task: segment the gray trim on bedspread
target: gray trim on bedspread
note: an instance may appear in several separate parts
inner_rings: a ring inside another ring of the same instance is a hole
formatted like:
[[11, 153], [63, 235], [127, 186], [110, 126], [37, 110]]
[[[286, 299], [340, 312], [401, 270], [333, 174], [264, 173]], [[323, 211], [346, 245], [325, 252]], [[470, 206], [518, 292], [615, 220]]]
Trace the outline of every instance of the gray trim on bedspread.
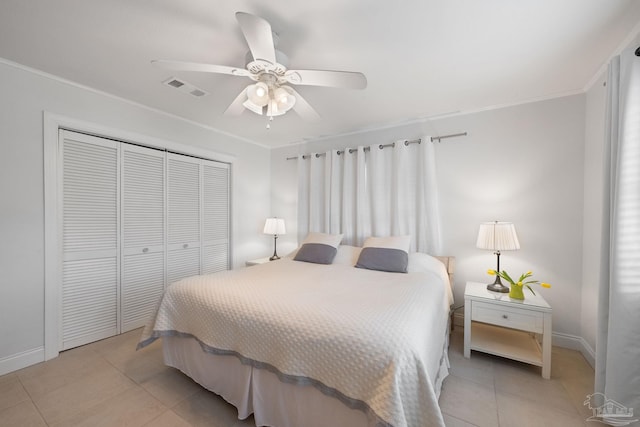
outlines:
[[[325, 395], [336, 398], [351, 409], [359, 410], [365, 413], [369, 417], [374, 419], [377, 427], [394, 427], [393, 425], [381, 419], [367, 403], [361, 400], [351, 398], [334, 388], [330, 387], [319, 381], [309, 377], [286, 374], [282, 372], [276, 367], [271, 364], [248, 358], [233, 350], [219, 349], [208, 345], [190, 333], [186, 333], [173, 330], [161, 331], [154, 330], [149, 338], [138, 343], [136, 350], [139, 350], [149, 345], [161, 337], [168, 336], [195, 339], [200, 345], [204, 352], [216, 355], [231, 355], [237, 357], [242, 364], [251, 366], [257, 369], [264, 369], [276, 375], [281, 382], [299, 385], [310, 385], [317, 389]], [[440, 367], [444, 362], [444, 358], [446, 357], [449, 340], [445, 339], [445, 347], [440, 359]], [[434, 380], [434, 384], [441, 382], [439, 377], [440, 371], [438, 369], [438, 377]], [[450, 327], [448, 323], [447, 332]]]
[[233, 350], [219, 349], [208, 345], [192, 334], [172, 330], [166, 331], [154, 331], [148, 339], [139, 343], [136, 348], [136, 351], [150, 344], [159, 338], [167, 336], [195, 339], [200, 345], [204, 352], [216, 355], [231, 355], [237, 357], [242, 364], [251, 366], [258, 369], [264, 369], [276, 375], [281, 382], [299, 385], [310, 385], [322, 392], [325, 395], [336, 398], [350, 408], [364, 412], [369, 417], [374, 419], [376, 423], [375, 427], [395, 427], [381, 419], [371, 408], [367, 403], [361, 400], [351, 398], [345, 395], [340, 391], [326, 385], [319, 381], [309, 377], [286, 374], [271, 364], [248, 358]]

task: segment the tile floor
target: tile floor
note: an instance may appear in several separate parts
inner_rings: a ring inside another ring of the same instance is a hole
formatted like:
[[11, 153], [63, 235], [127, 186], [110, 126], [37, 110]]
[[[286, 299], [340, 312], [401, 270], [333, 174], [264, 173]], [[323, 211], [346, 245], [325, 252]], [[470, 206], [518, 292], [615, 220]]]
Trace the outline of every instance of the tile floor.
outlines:
[[[231, 427], [254, 426], [253, 419], [240, 421], [234, 408], [216, 395], [205, 390], [178, 371], [164, 366], [159, 341], [140, 351], [134, 351], [141, 330], [137, 330], [125, 334], [64, 352], [58, 358], [0, 377], [0, 426], [22, 427], [33, 426], [198, 426]], [[592, 414], [581, 404], [593, 388], [594, 371], [578, 352], [559, 348], [553, 348], [552, 380], [542, 379], [538, 368], [474, 352], [471, 359], [464, 359], [462, 352], [462, 329], [458, 327], [452, 334], [450, 351], [451, 373], [444, 383], [440, 403], [448, 427], [471, 426], [545, 426], [583, 426], [595, 424], [584, 421]]]

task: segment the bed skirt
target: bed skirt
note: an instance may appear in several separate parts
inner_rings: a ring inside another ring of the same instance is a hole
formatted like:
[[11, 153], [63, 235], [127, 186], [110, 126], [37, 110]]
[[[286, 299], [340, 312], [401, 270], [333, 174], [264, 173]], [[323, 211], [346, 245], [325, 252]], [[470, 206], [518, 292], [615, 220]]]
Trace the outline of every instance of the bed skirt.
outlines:
[[[231, 355], [218, 355], [205, 352], [198, 341], [193, 338], [176, 336], [164, 336], [162, 339], [164, 363], [181, 371], [205, 388], [219, 395], [226, 401], [238, 409], [238, 419], [245, 419], [253, 414], [257, 426], [288, 427], [319, 427], [334, 426], [363, 427], [377, 427], [375, 420], [369, 419], [365, 413], [359, 410], [349, 408], [338, 399], [324, 394], [318, 389], [310, 385], [291, 384], [280, 381], [276, 374], [269, 371], [242, 364], [238, 357]], [[447, 333], [438, 375], [434, 382], [435, 393], [439, 396], [444, 378], [448, 375], [449, 363], [447, 354], [448, 338]]]

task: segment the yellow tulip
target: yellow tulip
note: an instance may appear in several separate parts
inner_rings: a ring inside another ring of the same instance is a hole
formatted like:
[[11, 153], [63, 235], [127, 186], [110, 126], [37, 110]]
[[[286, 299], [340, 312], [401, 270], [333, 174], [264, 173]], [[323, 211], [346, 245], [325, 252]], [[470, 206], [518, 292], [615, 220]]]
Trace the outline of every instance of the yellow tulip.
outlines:
[[487, 274], [491, 275], [495, 275], [498, 273], [495, 270], [491, 269], [490, 268], [487, 272]]
[[547, 283], [541, 283], [541, 286], [545, 288], [551, 288], [551, 285]]
[[523, 283], [521, 282], [517, 282], [517, 285], [521, 287], [523, 286]]
[[532, 275], [532, 271], [528, 271], [526, 274], [526, 275], [531, 276]]

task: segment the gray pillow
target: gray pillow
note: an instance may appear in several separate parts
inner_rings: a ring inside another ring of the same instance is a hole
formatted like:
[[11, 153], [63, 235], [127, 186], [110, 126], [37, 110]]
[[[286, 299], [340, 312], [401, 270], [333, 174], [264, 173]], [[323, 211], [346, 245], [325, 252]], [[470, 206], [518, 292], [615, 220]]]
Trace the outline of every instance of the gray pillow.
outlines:
[[294, 260], [299, 261], [321, 264], [331, 264], [337, 253], [337, 248], [330, 245], [319, 243], [305, 243], [300, 248], [294, 258]]
[[408, 252], [399, 249], [371, 247], [364, 247], [361, 252], [355, 267], [379, 271], [392, 272], [407, 273], [408, 261]]

